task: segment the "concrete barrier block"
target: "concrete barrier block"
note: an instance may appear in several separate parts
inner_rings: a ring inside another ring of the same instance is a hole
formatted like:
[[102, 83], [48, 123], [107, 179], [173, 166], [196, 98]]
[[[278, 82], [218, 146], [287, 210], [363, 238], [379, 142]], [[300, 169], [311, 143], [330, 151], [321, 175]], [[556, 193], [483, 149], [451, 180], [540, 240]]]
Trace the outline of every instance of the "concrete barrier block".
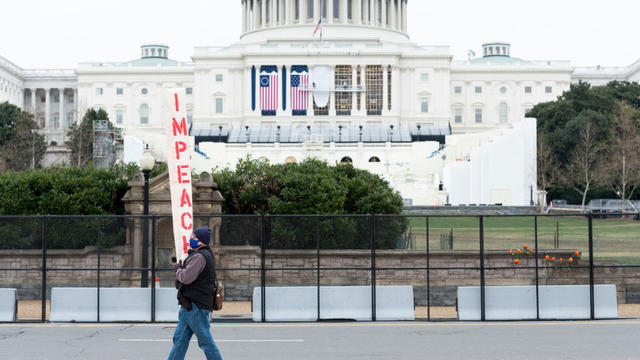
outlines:
[[[486, 286], [485, 291], [485, 320], [524, 320], [536, 318], [536, 301], [535, 286]], [[588, 319], [590, 316], [589, 285], [541, 285], [539, 289], [539, 313], [541, 319]], [[458, 320], [481, 320], [480, 297], [480, 287], [476, 286], [458, 287]], [[595, 318], [618, 318], [616, 290], [615, 285], [596, 285], [594, 296]]]
[[0, 322], [11, 322], [16, 320], [16, 289], [12, 288], [2, 288], [0, 291]]
[[[265, 316], [267, 321], [316, 321], [318, 317], [317, 298], [318, 300], [317, 287], [311, 286], [302, 286], [300, 287], [267, 287], [265, 294]], [[345, 319], [364, 321], [371, 321], [371, 286], [321, 286], [320, 291], [320, 319], [326, 320]], [[377, 286], [376, 291], [376, 318], [380, 320], [414, 320], [415, 318], [412, 286]], [[253, 295], [253, 321], [261, 321], [261, 288], [255, 287]]]
[[[151, 321], [151, 288], [111, 288], [100, 288], [100, 321]], [[71, 321], [82, 322], [94, 322], [98, 320], [97, 309], [97, 291], [96, 287], [82, 288], [53, 287], [51, 293], [51, 307], [50, 322], [67, 322]], [[179, 308], [176, 297], [178, 290], [171, 288], [156, 288], [156, 321], [177, 321]]]
[[67, 322], [71, 321], [86, 322], [92, 322], [97, 321], [97, 292], [95, 287], [81, 288], [53, 287], [51, 291], [50, 321], [55, 322]]

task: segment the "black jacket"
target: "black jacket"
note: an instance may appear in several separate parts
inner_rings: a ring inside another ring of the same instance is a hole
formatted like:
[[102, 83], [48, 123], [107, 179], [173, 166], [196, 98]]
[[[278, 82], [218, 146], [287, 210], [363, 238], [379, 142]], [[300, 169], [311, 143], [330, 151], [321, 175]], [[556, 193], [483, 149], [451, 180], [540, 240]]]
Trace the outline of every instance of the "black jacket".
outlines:
[[203, 247], [194, 251], [190, 249], [188, 258], [184, 261], [185, 265], [191, 257], [198, 253], [203, 255], [206, 260], [206, 264], [202, 271], [195, 280], [191, 284], [187, 285], [180, 283], [178, 291], [178, 300], [181, 296], [187, 299], [201, 309], [212, 310], [213, 300], [214, 300], [215, 266], [215, 261], [212, 253], [209, 247]]

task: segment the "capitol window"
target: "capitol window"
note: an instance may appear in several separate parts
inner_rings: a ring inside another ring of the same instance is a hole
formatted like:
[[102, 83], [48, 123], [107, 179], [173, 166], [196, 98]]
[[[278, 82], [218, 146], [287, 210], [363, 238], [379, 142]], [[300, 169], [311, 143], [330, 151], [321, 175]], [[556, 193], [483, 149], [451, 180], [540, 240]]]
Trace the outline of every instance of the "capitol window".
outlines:
[[459, 94], [461, 94], [462, 90], [462, 87], [460, 86], [455, 86], [454, 89], [454, 93]]
[[530, 86], [525, 86], [524, 91], [525, 89], [525, 93], [529, 94], [532, 93], [532, 87]]
[[222, 82], [223, 80], [223, 75], [221, 74], [216, 74], [215, 77], [216, 82]]
[[102, 95], [103, 93], [103, 88], [96, 88], [96, 95]]
[[[352, 67], [349, 65], [336, 65], [335, 70], [334, 83], [336, 90], [341, 88], [347, 90], [352, 88]], [[335, 91], [335, 103], [336, 115], [351, 115], [352, 103], [352, 99], [353, 97], [351, 92], [343, 91]]]
[[118, 124], [122, 124], [123, 122], [123, 112], [125, 112], [121, 109], [117, 109], [116, 112], [116, 123]]
[[382, 5], [381, 0], [377, 0], [377, 24], [382, 24]]
[[479, 94], [482, 93], [482, 87], [480, 86], [476, 86], [475, 89], [475, 93]]
[[218, 97], [215, 101], [215, 107], [216, 113], [223, 113], [223, 98]]
[[60, 118], [59, 113], [55, 113], [53, 119], [54, 127], [55, 129], [59, 129], [60, 127]]
[[300, 5], [298, 1], [295, 1], [294, 4], [294, 16], [296, 21], [299, 21], [300, 17]]
[[71, 103], [75, 102], [74, 101], [74, 94], [69, 94], [68, 98], [68, 102]]
[[475, 111], [475, 122], [478, 123], [482, 123], [482, 121], [483, 113], [482, 108], [476, 108]]
[[146, 104], [142, 104], [140, 107], [140, 124], [148, 124], [149, 118], [149, 106]]
[[503, 94], [505, 94], [507, 92], [507, 88], [504, 86], [500, 88], [500, 92]]
[[187, 122], [190, 126], [191, 125], [193, 118], [193, 105], [191, 104], [187, 104], [186, 112]]
[[67, 115], [67, 123], [68, 127], [69, 127], [74, 124], [74, 114], [73, 112], [69, 112]]
[[116, 88], [116, 94], [118, 95], [122, 95], [123, 93], [123, 88]]
[[546, 88], [545, 86], [545, 93], [552, 93], [552, 88], [551, 86], [547, 86]]
[[342, 163], [346, 163], [350, 164], [353, 163], [352, 159], [350, 157], [346, 156], [344, 157], [339, 161]]
[[333, 16], [334, 20], [339, 20], [339, 0], [333, 0]]
[[462, 117], [463, 109], [459, 108], [455, 108], [457, 109], [454, 109], [454, 122], [457, 123], [462, 123]]
[[142, 88], [141, 91], [142, 94], [145, 95], [148, 93], [148, 92], [147, 88]]
[[375, 156], [371, 157], [368, 161], [368, 162], [373, 163], [379, 163], [380, 161], [380, 159], [378, 157]]
[[422, 97], [421, 100], [421, 112], [424, 113], [428, 113], [429, 106], [428, 105], [428, 98], [426, 97]]
[[353, 6], [352, 4], [352, 0], [347, 0], [347, 18], [350, 22], [352, 20], [352, 16], [353, 10], [352, 11]]
[[499, 104], [499, 121], [500, 123], [504, 123], [508, 122], [508, 104], [504, 102]]
[[187, 87], [186, 89], [186, 93], [187, 95], [191, 95], [193, 91], [192, 87]]
[[367, 115], [381, 115], [383, 104], [383, 74], [381, 65], [367, 65], [365, 69], [366, 73], [366, 103]]
[[425, 82], [429, 80], [429, 76], [428, 73], [421, 73], [421, 81]]

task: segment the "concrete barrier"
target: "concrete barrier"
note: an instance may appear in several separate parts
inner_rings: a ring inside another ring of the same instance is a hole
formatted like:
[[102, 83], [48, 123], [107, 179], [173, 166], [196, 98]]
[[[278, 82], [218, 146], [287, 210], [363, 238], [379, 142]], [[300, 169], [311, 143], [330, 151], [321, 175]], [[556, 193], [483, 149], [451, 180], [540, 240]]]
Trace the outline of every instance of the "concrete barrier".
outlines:
[[[100, 288], [100, 321], [151, 321], [151, 288]], [[92, 322], [98, 320], [97, 311], [97, 291], [96, 287], [78, 288], [54, 287], [51, 292], [51, 305], [50, 322], [67, 322], [71, 321], [82, 322]], [[155, 308], [156, 314], [156, 321], [177, 321], [179, 308], [176, 298], [177, 290], [170, 288], [157, 288]]]
[[[485, 291], [485, 320], [521, 320], [536, 319], [536, 299], [535, 286], [486, 286]], [[540, 319], [590, 319], [589, 285], [540, 285], [539, 290], [539, 307]], [[458, 320], [481, 320], [480, 297], [480, 287], [476, 286], [458, 287]], [[616, 290], [615, 285], [596, 285], [594, 296], [595, 318], [618, 318]]]
[[[318, 302], [317, 286], [301, 286], [299, 287], [267, 287], [265, 293], [265, 316], [267, 321], [318, 321]], [[320, 319], [324, 320], [341, 319], [364, 321], [371, 321], [371, 286], [321, 286], [320, 291]], [[376, 320], [414, 320], [415, 318], [412, 286], [376, 286]], [[261, 321], [261, 287], [255, 287], [253, 294], [253, 321]]]
[[11, 322], [16, 320], [16, 289], [12, 288], [2, 288], [0, 291], [0, 322]]

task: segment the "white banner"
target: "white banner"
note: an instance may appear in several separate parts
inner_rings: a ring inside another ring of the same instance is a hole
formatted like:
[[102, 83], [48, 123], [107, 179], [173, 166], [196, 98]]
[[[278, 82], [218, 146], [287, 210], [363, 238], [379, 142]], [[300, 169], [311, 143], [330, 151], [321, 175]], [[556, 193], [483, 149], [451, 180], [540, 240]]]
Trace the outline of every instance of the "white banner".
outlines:
[[332, 87], [331, 71], [329, 65], [315, 65], [312, 69], [313, 92], [313, 96], [316, 106], [320, 108], [327, 106], [330, 96], [330, 91]]
[[168, 119], [167, 120], [168, 169], [169, 175], [175, 248], [177, 261], [183, 260], [188, 256], [189, 240], [193, 227], [191, 169], [191, 158], [190, 140], [186, 118], [185, 89], [169, 89], [164, 103]]

